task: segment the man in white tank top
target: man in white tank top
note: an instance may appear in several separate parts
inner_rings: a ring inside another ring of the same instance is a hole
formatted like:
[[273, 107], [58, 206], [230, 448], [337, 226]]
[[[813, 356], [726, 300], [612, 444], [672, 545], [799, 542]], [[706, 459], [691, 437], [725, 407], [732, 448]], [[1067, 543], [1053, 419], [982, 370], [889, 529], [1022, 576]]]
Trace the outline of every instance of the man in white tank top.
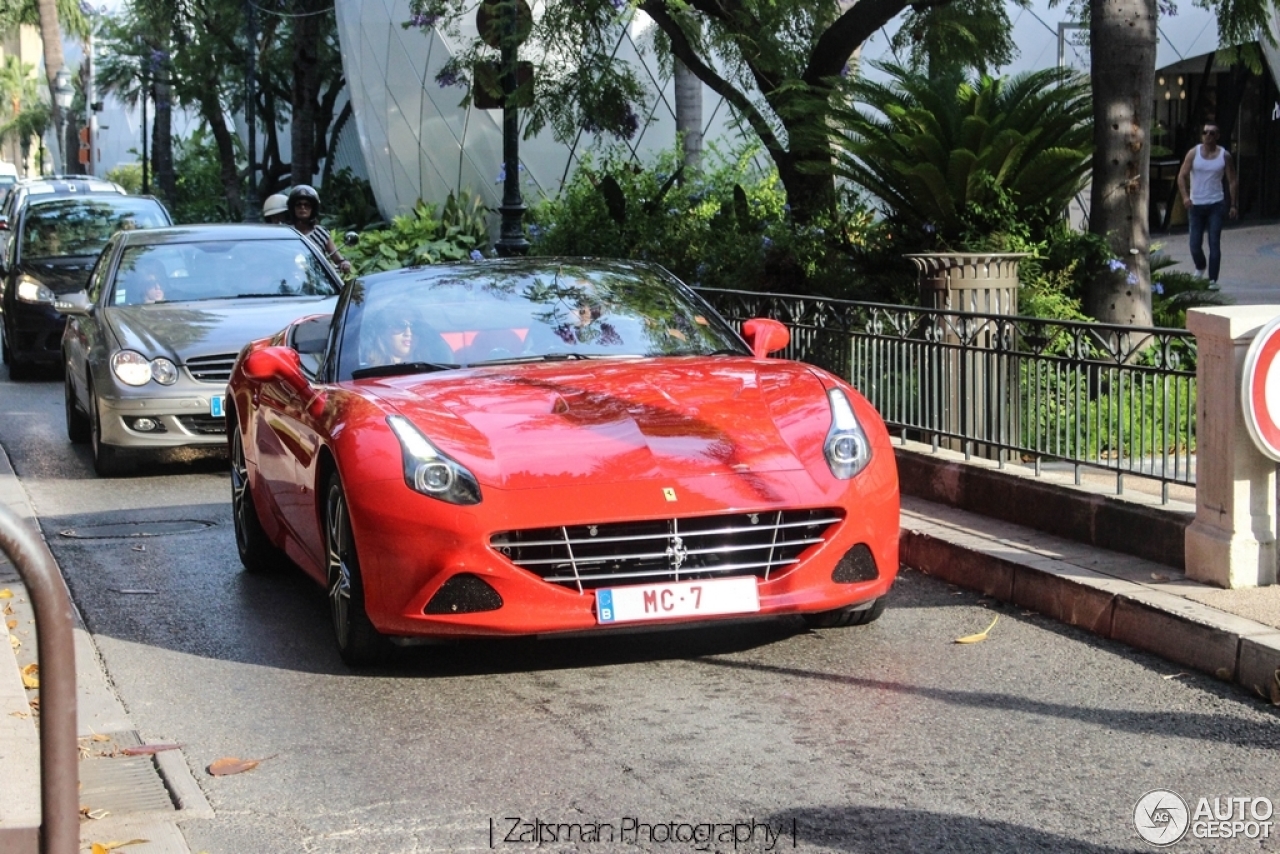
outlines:
[[[1238, 218], [1238, 181], [1233, 159], [1226, 149], [1218, 145], [1219, 131], [1215, 123], [1206, 123], [1203, 128], [1202, 143], [1192, 148], [1184, 158], [1177, 179], [1184, 206], [1188, 213], [1190, 248], [1197, 276], [1204, 277], [1207, 272], [1210, 290], [1217, 290], [1221, 258], [1221, 232], [1226, 218]], [[1202, 243], [1208, 234], [1209, 253], [1206, 259]]]

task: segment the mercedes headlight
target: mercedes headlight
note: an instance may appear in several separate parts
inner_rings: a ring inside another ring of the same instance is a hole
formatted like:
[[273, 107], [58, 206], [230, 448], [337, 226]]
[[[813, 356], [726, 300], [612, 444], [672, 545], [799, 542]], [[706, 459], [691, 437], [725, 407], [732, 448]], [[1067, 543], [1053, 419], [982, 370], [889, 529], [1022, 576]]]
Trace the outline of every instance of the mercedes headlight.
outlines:
[[845, 393], [838, 388], [827, 391], [833, 419], [824, 444], [824, 455], [834, 476], [840, 479], [849, 479], [865, 468], [871, 458], [870, 444], [855, 414], [851, 403]]
[[112, 371], [121, 382], [131, 386], [141, 386], [153, 380], [162, 385], [172, 385], [178, 378], [178, 369], [172, 361], [162, 356], [151, 361], [137, 351], [125, 350], [114, 353], [111, 359]]
[[387, 417], [387, 422], [401, 443], [405, 481], [410, 488], [425, 495], [450, 503], [462, 505], [478, 504], [481, 500], [480, 488], [477, 480], [469, 470], [439, 450], [409, 421], [401, 416], [393, 415]]
[[52, 305], [56, 298], [52, 290], [42, 283], [26, 275], [22, 275], [18, 280], [16, 292], [17, 299], [27, 303]]

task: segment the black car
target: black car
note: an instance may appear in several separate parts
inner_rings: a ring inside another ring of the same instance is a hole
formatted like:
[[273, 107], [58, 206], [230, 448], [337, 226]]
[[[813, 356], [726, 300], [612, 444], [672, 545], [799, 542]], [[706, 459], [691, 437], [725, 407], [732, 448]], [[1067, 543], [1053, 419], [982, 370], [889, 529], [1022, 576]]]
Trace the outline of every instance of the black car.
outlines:
[[155, 198], [111, 193], [78, 193], [71, 195], [30, 195], [18, 210], [4, 254], [0, 258], [0, 274], [3, 278], [3, 359], [14, 379], [39, 366], [55, 367], [61, 363], [61, 338], [66, 318], [53, 306], [58, 296], [84, 290], [95, 261], [112, 234], [120, 230], [151, 228], [170, 225], [172, 219], [163, 205]]

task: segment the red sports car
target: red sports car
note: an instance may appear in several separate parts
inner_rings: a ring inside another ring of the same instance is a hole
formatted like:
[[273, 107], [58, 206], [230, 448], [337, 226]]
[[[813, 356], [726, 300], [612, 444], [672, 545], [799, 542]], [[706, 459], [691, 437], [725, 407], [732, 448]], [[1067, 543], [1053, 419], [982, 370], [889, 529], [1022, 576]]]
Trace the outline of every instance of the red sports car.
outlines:
[[748, 320], [741, 336], [698, 295], [661, 268], [628, 262], [557, 259], [511, 259], [399, 270], [367, 276], [346, 289], [333, 316], [305, 318], [242, 351], [229, 382], [228, 425], [236, 538], [242, 563], [255, 572], [294, 562], [327, 589], [340, 654], [351, 666], [376, 662], [391, 640], [549, 634], [758, 616], [801, 615], [818, 627], [864, 624], [878, 617], [898, 569], [899, 494], [894, 454], [882, 419], [855, 388], [814, 366], [767, 356], [788, 345], [788, 329], [772, 319]]

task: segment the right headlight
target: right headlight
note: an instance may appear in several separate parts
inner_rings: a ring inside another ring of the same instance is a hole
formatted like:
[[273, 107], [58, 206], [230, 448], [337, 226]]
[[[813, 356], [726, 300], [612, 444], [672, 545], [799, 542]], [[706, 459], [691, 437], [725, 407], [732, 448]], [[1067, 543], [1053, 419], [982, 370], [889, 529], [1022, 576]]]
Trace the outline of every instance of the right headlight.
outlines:
[[17, 299], [27, 303], [52, 305], [55, 301], [56, 297], [52, 290], [39, 281], [24, 274], [18, 279], [16, 293]]
[[153, 380], [162, 385], [172, 385], [178, 379], [178, 370], [172, 361], [161, 356], [151, 361], [137, 351], [123, 350], [113, 354], [111, 358], [112, 371], [121, 382], [131, 386], [142, 386]]
[[387, 421], [401, 444], [406, 484], [413, 490], [449, 503], [464, 505], [478, 504], [482, 501], [478, 481], [468, 469], [439, 450], [407, 419], [398, 415], [387, 416]]
[[833, 419], [824, 444], [824, 455], [834, 476], [840, 479], [850, 479], [867, 466], [871, 458], [870, 444], [854, 412], [852, 405], [847, 396], [841, 389], [835, 388], [827, 392]]

